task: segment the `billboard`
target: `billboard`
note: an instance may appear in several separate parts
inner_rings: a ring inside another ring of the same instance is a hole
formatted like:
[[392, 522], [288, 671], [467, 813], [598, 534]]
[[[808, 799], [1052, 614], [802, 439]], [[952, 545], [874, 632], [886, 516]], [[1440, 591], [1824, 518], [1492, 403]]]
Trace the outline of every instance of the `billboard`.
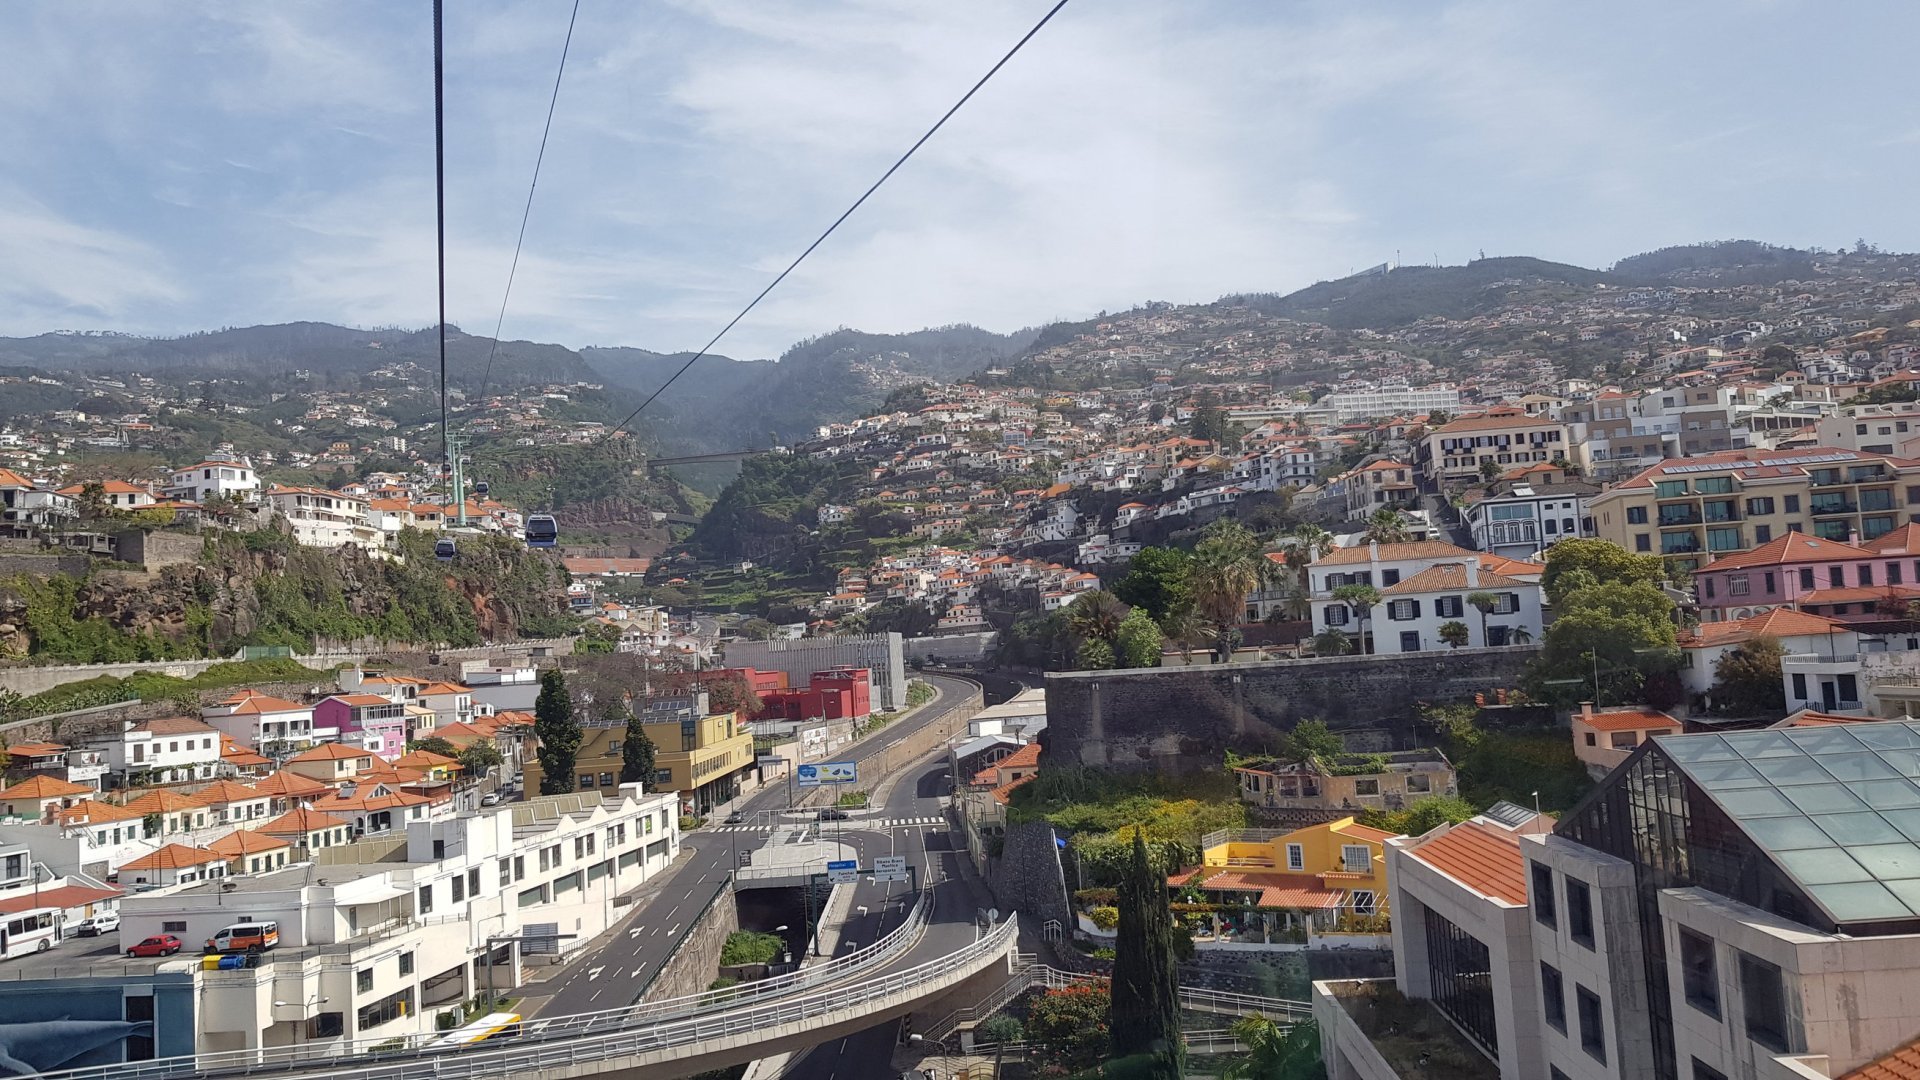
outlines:
[[801, 787], [814, 787], [831, 784], [849, 784], [857, 782], [857, 763], [852, 761], [841, 761], [813, 764], [803, 764], [798, 766], [795, 773], [797, 784]]

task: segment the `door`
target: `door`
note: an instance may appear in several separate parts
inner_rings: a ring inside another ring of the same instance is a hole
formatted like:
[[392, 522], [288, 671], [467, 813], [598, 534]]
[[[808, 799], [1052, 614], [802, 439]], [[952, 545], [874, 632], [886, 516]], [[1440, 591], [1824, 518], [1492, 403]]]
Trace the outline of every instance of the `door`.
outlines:
[[1823, 705], [1823, 710], [1831, 712], [1837, 708], [1838, 702], [1835, 683], [1830, 680], [1821, 680], [1821, 686]]

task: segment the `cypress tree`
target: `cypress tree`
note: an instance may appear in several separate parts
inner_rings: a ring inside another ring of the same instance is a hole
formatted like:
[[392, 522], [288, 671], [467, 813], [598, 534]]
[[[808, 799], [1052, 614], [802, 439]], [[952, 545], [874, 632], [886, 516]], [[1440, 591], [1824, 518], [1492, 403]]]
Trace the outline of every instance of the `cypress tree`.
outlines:
[[1185, 1061], [1179, 1021], [1176, 974], [1174, 970], [1171, 917], [1165, 880], [1150, 861], [1141, 833], [1136, 830], [1131, 862], [1119, 888], [1116, 954], [1112, 987], [1112, 1039], [1115, 1058], [1143, 1055], [1151, 1059], [1150, 1080], [1178, 1080], [1183, 1074]]
[[656, 747], [646, 733], [641, 718], [637, 715], [630, 715], [626, 726], [622, 751], [623, 761], [621, 779], [622, 783], [640, 782], [646, 785], [646, 790], [652, 791], [655, 787], [656, 759]]
[[534, 732], [539, 744], [537, 754], [542, 768], [541, 795], [569, 793], [575, 790], [574, 770], [578, 751], [583, 739], [582, 731], [573, 714], [573, 706], [563, 673], [556, 669], [544, 672], [535, 706]]

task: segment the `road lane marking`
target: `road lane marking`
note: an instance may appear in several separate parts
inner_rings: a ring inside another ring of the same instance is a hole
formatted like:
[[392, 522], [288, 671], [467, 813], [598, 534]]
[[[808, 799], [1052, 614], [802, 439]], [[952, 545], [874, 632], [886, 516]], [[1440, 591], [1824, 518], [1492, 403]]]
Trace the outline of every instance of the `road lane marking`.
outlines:
[[587, 973], [590, 981], [597, 979], [604, 970], [604, 966], [599, 966], [588, 969]]
[[668, 932], [669, 937], [676, 934], [681, 924], [674, 923], [672, 927]]

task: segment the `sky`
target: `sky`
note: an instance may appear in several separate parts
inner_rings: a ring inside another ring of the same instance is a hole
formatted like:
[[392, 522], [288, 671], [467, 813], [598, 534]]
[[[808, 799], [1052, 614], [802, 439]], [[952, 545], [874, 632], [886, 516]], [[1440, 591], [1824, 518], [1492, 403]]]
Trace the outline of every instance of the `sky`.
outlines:
[[[718, 346], [728, 356], [773, 357], [796, 340], [846, 326], [880, 333], [964, 322], [1002, 331], [1160, 300], [1205, 302], [1235, 291], [1285, 292], [1378, 263], [1524, 254], [1595, 267], [1665, 245], [1738, 237], [1831, 249], [1862, 237], [1891, 250], [1920, 251], [1920, 134], [1907, 55], [1920, 21], [1911, 0], [1712, 0], [1568, 5], [1519, 0], [1074, 0], [876, 196]], [[419, 328], [435, 323], [431, 20], [428, 0], [12, 0], [0, 16], [0, 336], [92, 328], [157, 335], [292, 320]], [[1052, 6], [1048, 0], [583, 0], [502, 337], [682, 351], [701, 346]], [[446, 15], [448, 320], [475, 334], [494, 330], [572, 2], [568, 0], [450, 0]]]

